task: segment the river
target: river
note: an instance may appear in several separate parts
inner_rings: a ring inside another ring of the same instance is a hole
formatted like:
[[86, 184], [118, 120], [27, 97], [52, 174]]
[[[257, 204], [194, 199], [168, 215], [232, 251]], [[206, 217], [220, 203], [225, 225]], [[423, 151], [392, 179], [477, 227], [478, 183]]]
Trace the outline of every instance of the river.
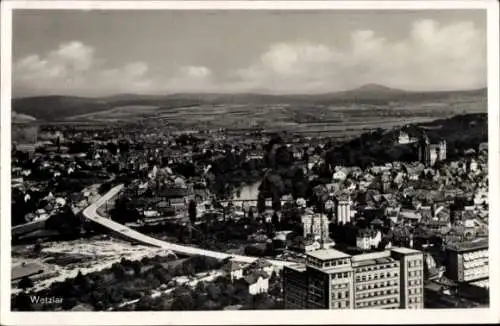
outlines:
[[251, 184], [245, 185], [244, 186], [239, 188], [239, 191], [236, 191], [233, 193], [232, 200], [249, 200], [256, 201], [258, 196], [259, 191], [259, 187], [262, 181], [258, 181]]

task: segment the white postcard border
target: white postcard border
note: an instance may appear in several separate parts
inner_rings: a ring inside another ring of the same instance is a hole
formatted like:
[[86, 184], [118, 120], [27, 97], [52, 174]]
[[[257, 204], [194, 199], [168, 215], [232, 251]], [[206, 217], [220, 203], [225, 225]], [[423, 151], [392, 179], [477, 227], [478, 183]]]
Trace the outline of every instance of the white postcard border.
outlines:
[[[500, 237], [490, 230], [500, 231], [499, 206], [500, 191], [499, 156], [500, 152], [499, 141], [499, 55], [498, 4], [495, 0], [487, 1], [477, 0], [473, 1], [334, 1], [257, 1], [2, 1], [1, 24], [1, 158], [0, 217], [2, 217], [1, 238], [1, 283], [0, 312], [2, 325], [105, 325], [114, 325], [209, 324], [225, 325], [230, 324], [362, 324], [455, 323], [460, 324], [500, 322], [500, 270], [498, 253], [500, 246]], [[11, 147], [10, 123], [12, 28], [12, 10], [21, 9], [67, 9], [80, 10], [103, 9], [151, 10], [166, 9], [272, 9], [278, 10], [321, 9], [377, 9], [487, 9], [488, 63], [488, 113], [489, 135], [489, 170], [490, 228], [489, 246], [490, 258], [490, 309], [484, 309], [388, 310], [378, 310], [366, 311], [346, 310], [334, 311], [330, 310], [236, 311], [212, 312], [66, 312], [10, 312], [10, 228], [10, 200], [11, 194], [10, 183]]]

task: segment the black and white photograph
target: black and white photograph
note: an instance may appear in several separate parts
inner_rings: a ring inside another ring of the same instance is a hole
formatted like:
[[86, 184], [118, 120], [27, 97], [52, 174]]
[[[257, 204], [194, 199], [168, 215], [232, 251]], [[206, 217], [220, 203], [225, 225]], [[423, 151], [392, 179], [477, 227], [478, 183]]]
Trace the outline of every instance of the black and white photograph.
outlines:
[[[365, 321], [386, 310], [413, 315], [417, 324], [419, 315], [472, 311], [487, 319], [498, 315], [498, 265], [493, 267], [490, 243], [497, 250], [498, 215], [498, 164], [498, 70], [491, 66], [491, 50], [498, 51], [498, 40], [490, 44], [491, 17], [498, 17], [498, 2], [475, 1], [475, 6], [425, 8], [429, 1], [402, 1], [379, 8], [355, 2], [325, 8], [280, 4], [218, 6], [179, 4], [169, 7], [168, 1], [147, 6], [138, 2], [91, 1], [73, 8], [67, 2], [27, 1], [24, 7], [8, 0], [9, 6], [2, 4], [2, 83], [2, 140], [2, 312], [27, 314], [34, 325], [43, 323], [36, 314], [52, 312], [51, 324], [60, 324], [54, 313], [106, 312], [106, 316], [122, 316], [122, 324], [130, 322], [123, 312], [183, 312], [183, 317], [203, 312], [219, 313], [193, 321], [204, 324], [230, 317], [270, 316], [266, 323], [276, 323], [290, 314], [317, 323], [336, 321], [312, 319], [317, 311], [368, 311]], [[404, 3], [422, 4], [403, 9]]]

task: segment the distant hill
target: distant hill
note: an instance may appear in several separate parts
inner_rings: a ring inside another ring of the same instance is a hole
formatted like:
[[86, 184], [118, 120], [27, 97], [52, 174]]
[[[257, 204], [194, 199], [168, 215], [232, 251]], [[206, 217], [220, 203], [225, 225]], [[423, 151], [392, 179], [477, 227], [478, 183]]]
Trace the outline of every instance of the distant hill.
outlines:
[[397, 102], [433, 101], [455, 97], [472, 96], [486, 96], [486, 88], [468, 91], [415, 92], [406, 91], [375, 84], [369, 84], [352, 90], [312, 95], [303, 94], [293, 95], [279, 95], [244, 93], [231, 94], [203, 93], [183, 93], [168, 95], [119, 94], [113, 96], [97, 98], [89, 98], [66, 96], [44, 96], [13, 99], [12, 106], [13, 111], [30, 116], [42, 121], [56, 121], [63, 120], [69, 117], [108, 110], [118, 106], [141, 105], [157, 106], [163, 109], [206, 104], [250, 104], [261, 105], [284, 104], [330, 105], [343, 104], [369, 104], [382, 105]]
[[100, 99], [85, 98], [68, 96], [43, 96], [39, 97], [31, 97], [27, 98], [13, 99], [12, 104], [12, 110], [18, 113], [25, 114], [42, 120], [51, 121], [59, 120], [69, 116], [101, 111], [111, 109], [112, 105]]
[[397, 96], [409, 93], [409, 92], [403, 90], [391, 88], [386, 86], [375, 84], [367, 84], [355, 89], [331, 94], [333, 96], [341, 98], [371, 98], [386, 97]]

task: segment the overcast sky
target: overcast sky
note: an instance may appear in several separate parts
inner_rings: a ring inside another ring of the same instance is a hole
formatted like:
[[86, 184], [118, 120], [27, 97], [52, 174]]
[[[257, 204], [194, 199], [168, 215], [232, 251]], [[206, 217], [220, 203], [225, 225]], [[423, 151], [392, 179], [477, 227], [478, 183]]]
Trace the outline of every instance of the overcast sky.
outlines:
[[93, 11], [17, 10], [13, 17], [13, 96], [56, 94], [95, 96], [123, 93], [162, 94], [177, 92], [252, 92], [275, 93], [320, 93], [349, 89], [371, 82], [408, 90], [446, 90], [479, 88], [486, 86], [486, 12], [478, 10], [414, 11], [255, 11]]

